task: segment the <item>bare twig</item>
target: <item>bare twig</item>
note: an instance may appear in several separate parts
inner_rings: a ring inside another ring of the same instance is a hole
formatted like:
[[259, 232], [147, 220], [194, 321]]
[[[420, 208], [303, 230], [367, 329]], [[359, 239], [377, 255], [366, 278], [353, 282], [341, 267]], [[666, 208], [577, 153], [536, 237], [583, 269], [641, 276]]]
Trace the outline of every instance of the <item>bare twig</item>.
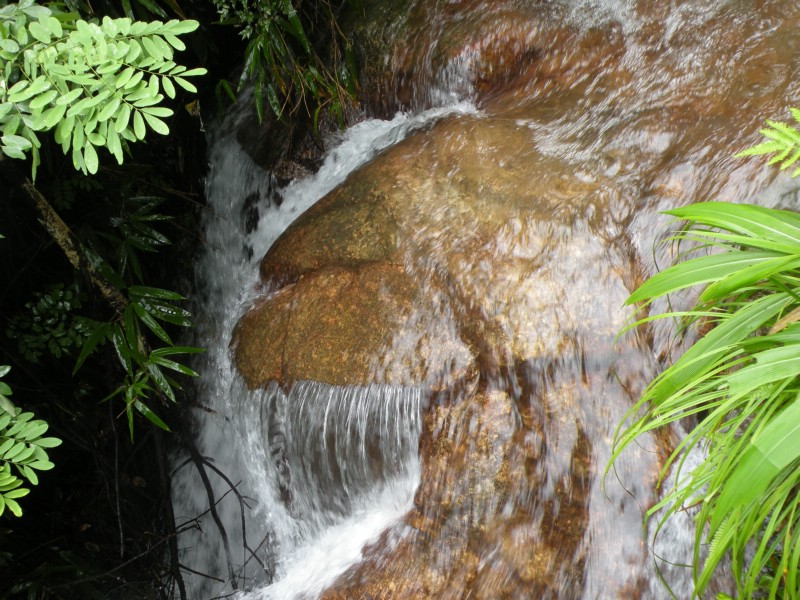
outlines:
[[114, 476], [115, 498], [115, 502], [118, 530], [120, 542], [120, 558], [124, 558], [124, 536], [121, 512], [120, 501], [119, 472], [119, 443], [114, 415], [111, 409], [111, 405], [109, 402], [109, 410], [111, 427], [114, 439]]
[[216, 509], [213, 490], [204, 467], [204, 461], [197, 450], [193, 443], [189, 441], [188, 445], [191, 457], [197, 469], [203, 483], [209, 502], [211, 515], [219, 531], [225, 552], [229, 578], [232, 588], [237, 591], [238, 586], [233, 565], [227, 533]]
[[[239, 502], [240, 506], [243, 545], [243, 549], [249, 552], [251, 557], [256, 560], [263, 569], [267, 571], [266, 567], [263, 563], [249, 546], [247, 542], [245, 512], [245, 508], [250, 508], [247, 504], [244, 498], [238, 490], [238, 484], [234, 485], [232, 481], [219, 469], [207, 459], [203, 458], [204, 464], [209, 467], [215, 472], [228, 484], [230, 489], [236, 496]], [[246, 565], [250, 559], [243, 556], [243, 565]]]
[[156, 430], [154, 434], [158, 463], [162, 494], [166, 510], [166, 517], [172, 528], [172, 534], [169, 541], [170, 565], [170, 572], [174, 581], [178, 585], [179, 596], [180, 600], [187, 600], [185, 584], [181, 575], [178, 552], [176, 523], [171, 498], [171, 486], [165, 463], [163, 446], [161, 438], [162, 434], [160, 430]]
[[195, 570], [186, 566], [182, 564], [179, 564], [179, 568], [187, 572], [209, 579], [216, 581], [220, 583], [226, 583], [223, 579]]

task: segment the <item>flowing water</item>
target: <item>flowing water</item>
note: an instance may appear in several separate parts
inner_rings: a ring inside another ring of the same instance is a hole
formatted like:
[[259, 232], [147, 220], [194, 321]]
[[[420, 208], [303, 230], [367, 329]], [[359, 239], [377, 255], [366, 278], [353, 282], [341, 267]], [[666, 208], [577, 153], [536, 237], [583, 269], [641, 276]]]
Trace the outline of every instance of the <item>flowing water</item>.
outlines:
[[[691, 556], [692, 523], [687, 517], [668, 526], [651, 549], [641, 530], [642, 511], [654, 501], [654, 475], [674, 438], [650, 438], [621, 460], [618, 473], [602, 480], [615, 426], [645, 384], [675, 351], [671, 326], [666, 320], [642, 335], [614, 339], [630, 314], [620, 307], [637, 282], [670, 260], [670, 247], [657, 243], [667, 232], [658, 211], [699, 199], [757, 200], [766, 205], [796, 207], [797, 186], [757, 164], [729, 158], [753, 138], [763, 118], [778, 118], [800, 100], [795, 63], [800, 8], [775, 1], [664, 1], [415, 2], [367, 31], [389, 41], [382, 70], [365, 73], [366, 85], [379, 88], [365, 109], [375, 115], [402, 109], [394, 118], [367, 118], [330, 141], [321, 170], [282, 189], [239, 148], [235, 135], [244, 101], [210, 135], [206, 248], [197, 264], [199, 344], [208, 348], [197, 393], [196, 445], [207, 461], [208, 487], [185, 458], [176, 457], [173, 495], [189, 598], [310, 599], [339, 589], [342, 597], [502, 597], [519, 597], [556, 598], [669, 598], [654, 566], [658, 565], [679, 599], [692, 595], [689, 570], [671, 564]], [[298, 378], [249, 387], [234, 366], [230, 347], [236, 325], [251, 307], [287, 292], [259, 279], [259, 262], [291, 222], [331, 191], [377, 185], [390, 172], [384, 196], [400, 195], [408, 213], [394, 207], [399, 250], [390, 263], [418, 286], [417, 296], [368, 370], [372, 380], [349, 385]], [[424, 377], [403, 370], [424, 355]], [[486, 236], [485, 214], [499, 221]]]
[[[212, 458], [214, 468], [228, 479], [211, 475], [212, 497], [221, 500], [216, 507], [233, 551], [230, 558], [240, 589], [277, 580], [262, 592], [267, 598], [291, 598], [307, 592], [319, 592], [359, 557], [361, 548], [406, 511], [419, 480], [417, 451], [422, 407], [420, 390], [378, 385], [340, 390], [325, 385], [302, 381], [286, 393], [278, 385], [250, 393], [233, 369], [228, 348], [234, 326], [258, 291], [258, 261], [275, 239], [296, 217], [377, 152], [445, 115], [475, 113], [474, 107], [466, 102], [413, 115], [400, 114], [390, 121], [370, 120], [350, 128], [334, 145], [318, 174], [282, 189], [241, 150], [233, 134], [240, 114], [231, 114], [213, 133], [207, 191], [210, 210], [205, 228], [207, 247], [197, 269], [204, 292], [198, 313], [199, 344], [208, 349], [200, 385], [197, 443], [200, 454]], [[212, 598], [232, 589], [222, 580], [229, 575], [223, 541], [209, 513], [208, 494], [185, 459], [173, 480], [178, 527], [189, 525], [181, 536], [182, 565], [212, 577], [186, 575], [189, 598]], [[255, 203], [260, 214], [259, 227], [249, 228], [245, 216]], [[324, 473], [304, 476], [307, 465], [325, 463]], [[293, 510], [287, 510], [289, 493]]]

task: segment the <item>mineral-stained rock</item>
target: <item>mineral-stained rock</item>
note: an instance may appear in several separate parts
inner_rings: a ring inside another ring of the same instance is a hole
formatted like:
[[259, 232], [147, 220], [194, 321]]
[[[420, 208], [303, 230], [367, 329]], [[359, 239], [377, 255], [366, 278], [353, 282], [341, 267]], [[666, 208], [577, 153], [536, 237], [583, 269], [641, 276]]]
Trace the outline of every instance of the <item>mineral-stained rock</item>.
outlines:
[[[338, 385], [400, 384], [423, 387], [430, 398], [420, 442], [422, 474], [413, 509], [326, 592], [323, 598], [486, 598], [660, 598], [653, 588], [652, 559], [641, 531], [643, 511], [657, 501], [656, 475], [674, 441], [668, 433], [642, 438], [616, 461], [616, 472], [603, 479], [615, 429], [670, 351], [668, 323], [617, 341], [616, 335], [633, 314], [624, 301], [644, 276], [669, 263], [668, 249], [656, 242], [666, 233], [656, 211], [700, 199], [748, 200], [768, 177], [757, 163], [735, 163], [730, 155], [751, 141], [740, 137], [798, 101], [795, 41], [800, 9], [772, 0], [746, 5], [733, 3], [641, 1], [615, 15], [567, 14], [574, 3], [463, 0], [434, 4], [422, 0], [393, 5], [402, 22], [384, 31], [373, 21], [390, 48], [364, 73], [389, 93], [372, 100], [373, 109], [435, 105], [433, 82], [464, 86], [482, 113], [442, 118], [373, 158], [295, 222], [264, 257], [260, 270], [267, 294], [242, 320], [234, 340], [237, 366], [251, 387], [308, 379]], [[367, 11], [382, 14], [378, 1]], [[784, 200], [796, 203], [796, 190]]]
[[[364, 558], [321, 597], [326, 600], [360, 598], [389, 599], [460, 598], [468, 591], [469, 597], [488, 600], [498, 598], [580, 598], [586, 588], [605, 590], [599, 597], [639, 599], [647, 588], [646, 552], [636, 536], [625, 529], [640, 523], [639, 511], [624, 508], [624, 495], [612, 490], [613, 502], [603, 502], [599, 487], [598, 463], [606, 453], [597, 437], [598, 420], [585, 418], [583, 408], [591, 394], [613, 393], [616, 385], [595, 375], [581, 383], [564, 381], [543, 395], [513, 399], [507, 391], [476, 392], [460, 402], [436, 404], [426, 417], [420, 447], [423, 468], [412, 511], [377, 543], [364, 549]], [[654, 484], [657, 473], [654, 461], [641, 451], [637, 471], [647, 476], [637, 483], [638, 494]], [[534, 363], [517, 365], [517, 385], [532, 386], [541, 374]], [[649, 463], [650, 471], [639, 470]]]
[[[596, 310], [597, 299], [582, 296], [592, 291], [576, 287], [568, 295], [559, 278], [565, 269], [592, 269], [603, 256], [605, 244], [588, 230], [580, 237], [569, 233], [587, 206], [598, 205], [597, 182], [579, 180], [561, 163], [547, 159], [533, 148], [531, 136], [510, 122], [471, 118], [445, 123], [399, 144], [359, 171], [299, 218], [277, 241], [262, 261], [261, 274], [268, 289], [276, 290], [244, 318], [234, 338], [237, 365], [251, 388], [275, 380], [311, 379], [336, 384], [396, 383], [442, 385], [471, 375], [474, 354], [499, 365], [548, 353], [555, 356], [570, 321], [589, 331], [602, 327], [608, 333], [620, 325]], [[508, 156], [508, 144], [516, 150]]]
[[[269, 294], [242, 319], [234, 339], [237, 366], [251, 387], [308, 379], [336, 385], [400, 384], [427, 387], [433, 397], [420, 444], [423, 472], [413, 511], [376, 546], [365, 549], [365, 560], [331, 589], [331, 598], [454, 598], [468, 588], [476, 598], [556, 597], [557, 592], [600, 585], [605, 576], [595, 565], [610, 551], [630, 573], [606, 584], [612, 589], [641, 585], [646, 555], [641, 545], [639, 504], [617, 486], [605, 502], [598, 472], [609, 456], [608, 437], [646, 378], [647, 351], [635, 344], [615, 349], [614, 340], [628, 313], [620, 310], [628, 293], [624, 271], [635, 260], [611, 232], [623, 231], [613, 211], [617, 199], [602, 172], [576, 174], [571, 166], [541, 152], [529, 130], [512, 120], [469, 116], [441, 122], [382, 153], [300, 217], [279, 239], [262, 261], [261, 274]], [[645, 503], [653, 500], [652, 484], [660, 455], [638, 455], [638, 464], [622, 461], [637, 476], [636, 496]], [[614, 367], [622, 352], [628, 352], [629, 372]], [[617, 521], [624, 533], [595, 524]]]
[[411, 279], [399, 266], [383, 263], [368, 263], [355, 267], [329, 266], [303, 275], [294, 283], [286, 286], [259, 303], [241, 321], [236, 336], [237, 366], [250, 387], [264, 386], [270, 381], [316, 380], [336, 385], [364, 384], [368, 376], [372, 383], [404, 384], [410, 385], [425, 382], [436, 388], [444, 378], [448, 382], [468, 376], [474, 368], [471, 352], [452, 330], [450, 323], [434, 314], [420, 313], [415, 307], [426, 300], [424, 290], [415, 289]]

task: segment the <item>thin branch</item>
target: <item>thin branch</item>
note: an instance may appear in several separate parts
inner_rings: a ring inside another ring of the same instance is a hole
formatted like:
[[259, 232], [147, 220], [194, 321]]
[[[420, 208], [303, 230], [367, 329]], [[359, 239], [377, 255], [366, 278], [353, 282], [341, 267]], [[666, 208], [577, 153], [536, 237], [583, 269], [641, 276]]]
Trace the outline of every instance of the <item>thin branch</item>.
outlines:
[[220, 583], [226, 583], [223, 579], [193, 569], [186, 566], [182, 564], [178, 564], [179, 568], [187, 572], [209, 579], [216, 581]]
[[222, 540], [225, 553], [230, 583], [234, 590], [238, 589], [230, 550], [230, 546], [227, 533], [216, 509], [213, 490], [204, 467], [204, 460], [199, 454], [191, 440], [188, 444], [191, 456], [203, 483], [210, 505], [210, 513], [220, 533]]
[[114, 474], [115, 502], [118, 530], [120, 542], [120, 546], [119, 550], [121, 559], [124, 558], [124, 534], [122, 520], [120, 501], [119, 470], [119, 442], [115, 420], [113, 413], [111, 409], [111, 405], [109, 402], [109, 412], [111, 427], [114, 439]]
[[[250, 508], [245, 501], [245, 499], [238, 490], [238, 484], [234, 485], [232, 481], [218, 468], [206, 458], [203, 458], [203, 463], [208, 466], [213, 470], [228, 484], [230, 489], [236, 496], [239, 502], [240, 506], [243, 545], [244, 549], [250, 552], [251, 557], [255, 559], [266, 573], [266, 567], [263, 563], [249, 546], [247, 542], [245, 512], [245, 508]], [[243, 562], [245, 566], [250, 558], [243, 558]]]
[[128, 302], [118, 289], [105, 280], [89, 261], [78, 240], [70, 229], [41, 193], [30, 180], [24, 179], [21, 186], [33, 201], [39, 214], [40, 222], [62, 251], [70, 263], [75, 269], [86, 273], [94, 286], [102, 295], [116, 312], [121, 315], [125, 312]]
[[169, 541], [170, 565], [170, 571], [173, 579], [178, 586], [179, 596], [180, 600], [187, 600], [186, 589], [180, 570], [179, 557], [177, 541], [177, 533], [176, 522], [171, 497], [171, 480], [167, 472], [167, 468], [165, 462], [165, 453], [163, 448], [161, 431], [157, 430], [154, 434], [154, 440], [156, 448], [162, 496], [165, 500], [166, 518], [172, 529], [172, 535]]

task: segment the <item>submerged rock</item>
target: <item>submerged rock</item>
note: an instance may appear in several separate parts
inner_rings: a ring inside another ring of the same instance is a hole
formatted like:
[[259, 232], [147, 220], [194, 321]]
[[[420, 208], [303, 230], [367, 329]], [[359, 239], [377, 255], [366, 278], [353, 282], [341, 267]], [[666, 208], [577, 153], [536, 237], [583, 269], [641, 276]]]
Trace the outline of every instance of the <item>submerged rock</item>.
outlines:
[[[645, 585], [649, 560], [641, 539], [641, 504], [653, 501], [659, 453], [625, 457], [618, 468], [634, 473], [636, 500], [618, 485], [603, 493], [601, 472], [608, 458], [610, 436], [649, 374], [649, 349], [635, 343], [614, 348], [614, 339], [628, 314], [622, 310], [634, 257], [625, 245], [609, 181], [600, 173], [576, 175], [572, 167], [541, 152], [531, 131], [512, 120], [487, 117], [448, 119], [395, 145], [354, 174], [302, 216], [275, 243], [260, 265], [267, 296], [243, 318], [233, 341], [238, 368], [251, 387], [309, 379], [335, 385], [399, 384], [428, 387], [431, 402], [420, 444], [423, 472], [413, 511], [376, 546], [365, 549], [365, 560], [331, 589], [331, 597], [456, 597], [467, 588], [478, 598], [521, 597], [534, 591], [542, 597], [567, 597], [586, 587], [616, 590]], [[609, 578], [608, 569], [623, 566], [626, 574]], [[627, 367], [616, 366], [622, 355]]]
[[[393, 52], [367, 74], [395, 91], [374, 101], [375, 109], [430, 105], [432, 82], [466, 64], [466, 77], [444, 91], [470, 93], [483, 110], [479, 115], [447, 117], [379, 154], [299, 218], [272, 247], [260, 264], [265, 296], [241, 321], [233, 342], [236, 364], [250, 387], [310, 380], [341, 386], [389, 383], [425, 388], [429, 400], [420, 442], [422, 476], [412, 510], [325, 593], [323, 598], [661, 598], [642, 526], [643, 513], [658, 499], [657, 474], [673, 443], [670, 433], [643, 438], [617, 461], [615, 475], [602, 479], [615, 429], [670, 351], [667, 324], [617, 341], [616, 336], [632, 315], [623, 302], [642, 279], [668, 260], [667, 250], [651, 251], [663, 232], [655, 211], [702, 199], [742, 199], [769, 180], [758, 163], [734, 163], [729, 156], [747, 142], [738, 138], [799, 99], [793, 57], [773, 50], [800, 22], [800, 10], [767, 0], [751, 10], [725, 3], [678, 3], [664, 16], [661, 3], [641, 2], [614, 15], [573, 13], [557, 3], [479, 3], [467, 1], [438, 6], [412, 1], [402, 23], [386, 34]], [[438, 36], [435, 44], [416, 43], [420, 24]], [[676, 588], [691, 596], [689, 575]], [[753, 50], [737, 62], [742, 45]]]
[[[391, 264], [369, 263], [356, 268], [328, 266], [301, 276], [296, 282], [285, 286], [249, 312], [242, 320], [236, 334], [236, 355], [238, 367], [250, 387], [265, 387], [271, 380], [283, 383], [310, 380], [337, 385], [363, 385], [367, 383], [418, 385], [426, 382], [436, 386], [444, 377], [461, 378], [474, 369], [471, 352], [452, 330], [451, 324], [437, 316], [419, 312], [414, 306], [424, 301], [425, 291], [415, 289], [412, 280], [400, 267]], [[393, 354], [388, 346], [392, 340], [405, 347]]]
[[269, 380], [313, 379], [334, 384], [404, 383], [409, 385], [428, 384], [437, 389], [475, 375], [474, 360], [498, 366], [547, 354], [554, 358], [574, 331], [616, 333], [623, 320], [597, 319], [595, 304], [609, 301], [595, 298], [591, 286], [576, 287], [566, 295], [564, 283], [577, 270], [591, 270], [607, 249], [582, 216], [602, 209], [601, 177], [590, 181], [576, 177], [566, 166], [537, 152], [532, 134], [510, 121], [472, 118], [444, 122], [389, 149], [302, 215], [277, 241], [260, 264], [266, 289], [276, 290], [243, 320], [234, 340], [237, 365], [251, 387], [263, 386]]
[[479, 105], [490, 103], [493, 99], [512, 95], [532, 85], [544, 88], [556, 86], [565, 91], [579, 80], [594, 76], [617, 61], [624, 49], [624, 41], [618, 22], [605, 22], [592, 27], [590, 35], [581, 35], [584, 24], [566, 21], [561, 8], [546, 0], [498, 0], [488, 3], [481, 0], [461, 0], [457, 2], [434, 3], [423, 0], [378, 0], [351, 11], [351, 29], [360, 58], [363, 104], [372, 115], [387, 116], [398, 110], [420, 110], [452, 101], [454, 97], [469, 97]]

